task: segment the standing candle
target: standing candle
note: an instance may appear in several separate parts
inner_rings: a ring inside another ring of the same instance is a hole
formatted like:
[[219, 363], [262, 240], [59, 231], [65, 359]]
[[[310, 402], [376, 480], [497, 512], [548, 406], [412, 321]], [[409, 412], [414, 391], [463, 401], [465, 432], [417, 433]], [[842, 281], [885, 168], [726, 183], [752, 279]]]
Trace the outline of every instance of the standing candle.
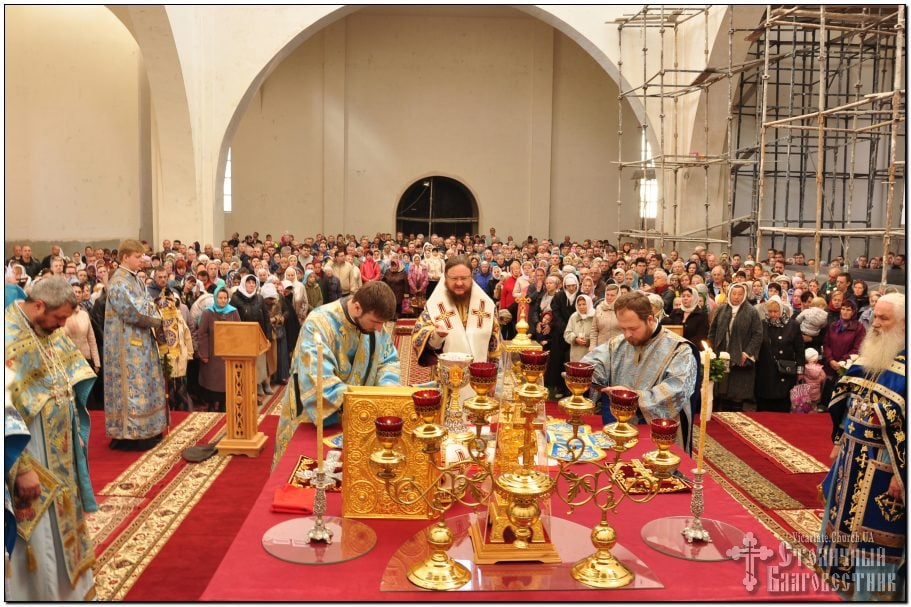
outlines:
[[323, 472], [323, 378], [322, 374], [323, 358], [323, 341], [320, 333], [314, 331], [314, 338], [317, 347], [316, 366], [314, 375], [316, 398], [316, 418], [317, 444], [316, 448], [317, 454], [317, 472]]
[[698, 450], [696, 466], [698, 471], [702, 471], [706, 438], [706, 427], [708, 415], [710, 376], [711, 355], [713, 354], [707, 343], [703, 341], [703, 345], [702, 360], [704, 369], [702, 389], [702, 399], [700, 415], [700, 431], [698, 445]]

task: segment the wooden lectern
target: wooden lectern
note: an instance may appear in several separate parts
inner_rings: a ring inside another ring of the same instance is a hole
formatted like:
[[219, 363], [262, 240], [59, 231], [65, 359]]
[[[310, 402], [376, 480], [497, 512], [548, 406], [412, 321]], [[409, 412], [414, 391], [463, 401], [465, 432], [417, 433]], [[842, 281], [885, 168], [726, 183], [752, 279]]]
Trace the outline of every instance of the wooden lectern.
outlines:
[[253, 322], [240, 322], [216, 321], [214, 333], [214, 354], [224, 359], [225, 366], [226, 398], [226, 420], [227, 436], [218, 443], [217, 448], [220, 455], [244, 455], [255, 457], [259, 455], [266, 441], [266, 436], [257, 429], [256, 357], [270, 348], [270, 343], [261, 330], [259, 323]]

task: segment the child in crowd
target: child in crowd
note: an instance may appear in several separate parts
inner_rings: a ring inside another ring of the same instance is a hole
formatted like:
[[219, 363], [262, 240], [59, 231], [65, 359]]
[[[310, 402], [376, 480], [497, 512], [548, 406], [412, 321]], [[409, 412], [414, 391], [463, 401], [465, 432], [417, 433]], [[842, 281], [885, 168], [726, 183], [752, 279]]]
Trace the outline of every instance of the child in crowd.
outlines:
[[827, 324], [828, 320], [827, 303], [825, 299], [821, 297], [815, 297], [810, 300], [809, 306], [802, 310], [796, 317], [797, 322], [800, 323], [800, 328], [804, 342], [808, 343], [815, 342], [821, 342], [820, 334]]
[[817, 410], [824, 410], [821, 400], [822, 387], [826, 379], [826, 376], [823, 368], [819, 361], [819, 352], [813, 348], [807, 348], [805, 351], [805, 363], [803, 373], [799, 375], [798, 379], [799, 383], [808, 384], [808, 396], [809, 404], [816, 407]]

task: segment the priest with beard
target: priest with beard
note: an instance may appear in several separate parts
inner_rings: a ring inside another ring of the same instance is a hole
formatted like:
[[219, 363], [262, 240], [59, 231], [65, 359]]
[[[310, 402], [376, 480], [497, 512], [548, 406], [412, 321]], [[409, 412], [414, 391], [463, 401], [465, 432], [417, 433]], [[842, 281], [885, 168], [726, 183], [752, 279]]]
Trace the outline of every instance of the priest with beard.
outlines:
[[412, 343], [418, 362], [422, 367], [436, 365], [438, 353], [451, 352], [470, 354], [475, 362], [495, 361], [499, 358], [500, 344], [500, 326], [496, 319], [495, 303], [473, 279], [469, 260], [463, 256], [453, 256], [446, 261], [444, 269], [444, 280], [440, 282], [429, 297], [423, 310], [412, 331]]
[[907, 518], [905, 481], [907, 452], [905, 416], [906, 378], [906, 321], [905, 296], [897, 292], [880, 297], [875, 305], [871, 330], [860, 345], [859, 356], [837, 382], [829, 407], [835, 428], [834, 462], [822, 485], [825, 502], [818, 555], [822, 576], [845, 597], [854, 600], [905, 601], [905, 556]]
[[[697, 387], [697, 356], [692, 345], [681, 336], [659, 325], [648, 297], [643, 292], [635, 291], [619, 296], [613, 305], [621, 333], [588, 353], [580, 361], [594, 365], [592, 389], [593, 400], [600, 398], [599, 393], [609, 395], [614, 390], [630, 390], [637, 394], [641, 413], [647, 421], [657, 418], [667, 418], [679, 421], [677, 444], [688, 454], [691, 450], [692, 429], [691, 398]], [[606, 424], [614, 419], [607, 407], [602, 407], [602, 419]]]

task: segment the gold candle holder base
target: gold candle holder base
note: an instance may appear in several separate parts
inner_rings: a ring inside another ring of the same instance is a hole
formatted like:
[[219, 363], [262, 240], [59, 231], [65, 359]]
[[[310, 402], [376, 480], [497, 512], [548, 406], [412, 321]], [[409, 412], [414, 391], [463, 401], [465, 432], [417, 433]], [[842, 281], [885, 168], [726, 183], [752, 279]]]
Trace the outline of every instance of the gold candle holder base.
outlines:
[[603, 427], [603, 432], [614, 441], [613, 452], [621, 453], [629, 449], [637, 444], [639, 432], [636, 427], [626, 422], [621, 422], [617, 421]]
[[454, 535], [443, 520], [428, 528], [427, 541], [432, 549], [430, 556], [410, 569], [407, 578], [416, 586], [430, 590], [453, 590], [462, 587], [471, 580], [471, 574], [468, 569], [448, 556], [447, 551], [453, 545]]
[[622, 587], [631, 583], [634, 578], [634, 574], [611, 554], [610, 550], [616, 543], [616, 535], [614, 529], [604, 521], [592, 528], [591, 537], [592, 544], [598, 549], [594, 554], [576, 563], [571, 570], [572, 577], [581, 583], [592, 587], [609, 589]]
[[670, 477], [673, 472], [677, 469], [681, 461], [680, 457], [666, 450], [658, 449], [645, 453], [642, 458], [646, 466], [654, 475], [657, 479], [665, 479]]

